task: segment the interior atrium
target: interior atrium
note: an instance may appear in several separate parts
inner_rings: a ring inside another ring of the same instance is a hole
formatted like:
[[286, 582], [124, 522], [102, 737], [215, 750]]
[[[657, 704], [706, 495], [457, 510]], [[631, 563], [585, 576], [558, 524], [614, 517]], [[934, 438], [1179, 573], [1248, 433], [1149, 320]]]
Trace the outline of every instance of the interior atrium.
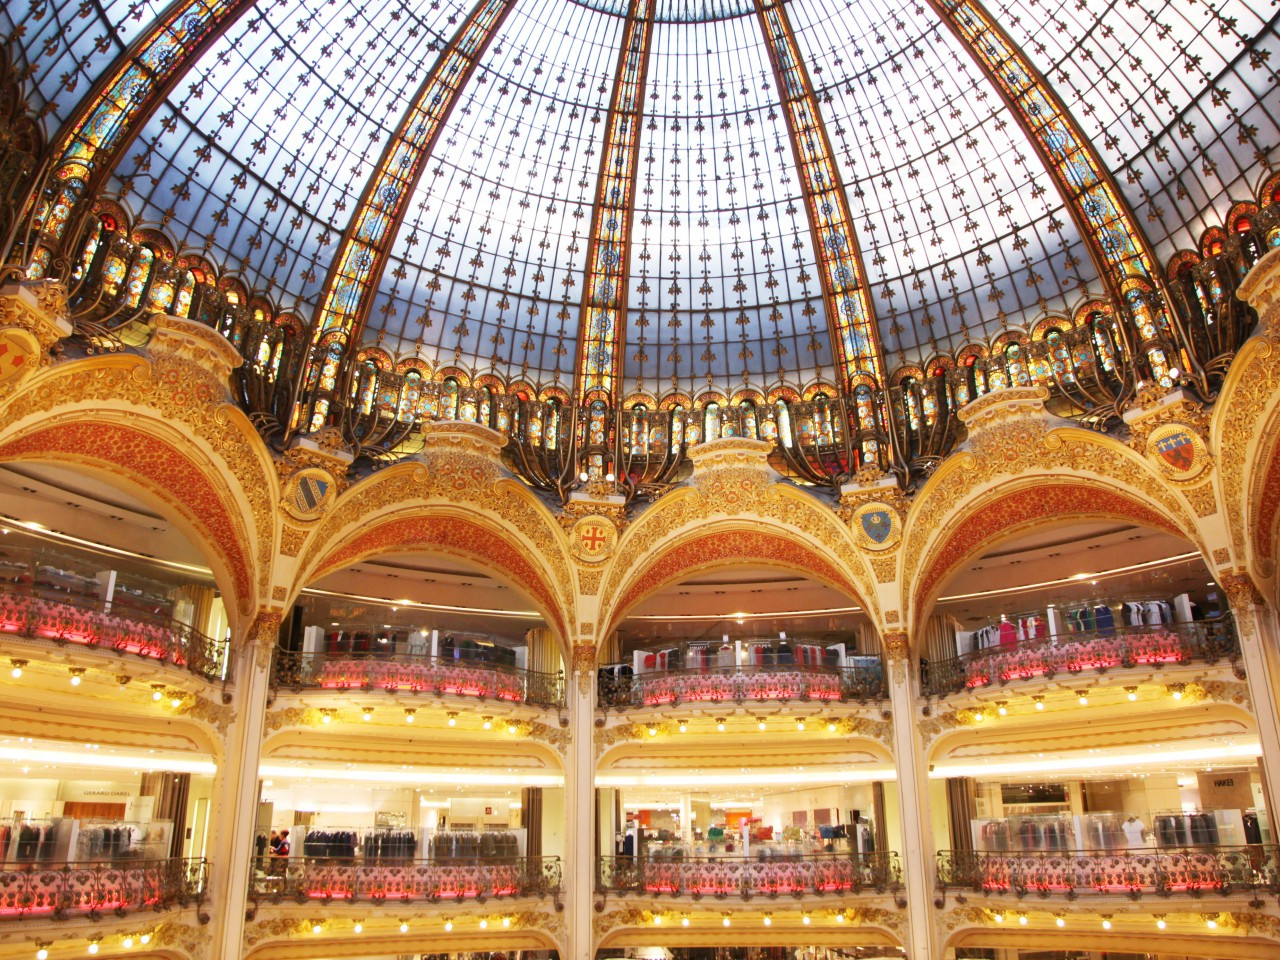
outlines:
[[0, 960], [138, 957], [207, 960], [1275, 960], [1280, 947], [1280, 456], [1280, 12], [1272, 0], [321, 0], [11, 0], [0, 15]]

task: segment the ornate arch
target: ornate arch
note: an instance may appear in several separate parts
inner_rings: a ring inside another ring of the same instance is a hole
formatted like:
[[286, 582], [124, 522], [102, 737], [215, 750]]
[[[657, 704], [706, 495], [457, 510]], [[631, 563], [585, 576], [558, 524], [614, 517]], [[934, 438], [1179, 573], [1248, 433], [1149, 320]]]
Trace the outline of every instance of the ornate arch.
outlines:
[[133, 355], [98, 356], [50, 365], [36, 373], [0, 406], [0, 457], [7, 459], [46, 459], [77, 464], [139, 488], [205, 552], [236, 620], [247, 618], [267, 594], [275, 547], [279, 482], [268, 451], [244, 414], [230, 402], [229, 377], [240, 358], [218, 333], [178, 318], [158, 316], [146, 358]]
[[565, 642], [574, 606], [567, 538], [547, 507], [519, 482], [510, 478], [498, 459], [502, 438], [498, 433], [476, 424], [428, 424], [423, 452], [356, 483], [341, 495], [331, 512], [310, 532], [297, 531], [293, 553], [300, 557], [292, 589], [293, 594], [318, 577], [369, 556], [392, 551], [422, 549], [446, 553], [481, 564], [488, 571], [528, 595]]
[[879, 605], [870, 573], [849, 532], [834, 512], [805, 492], [776, 482], [764, 460], [770, 445], [761, 441], [730, 437], [694, 448], [695, 475], [693, 486], [663, 496], [627, 530], [603, 578], [598, 636], [605, 636], [628, 611], [648, 595], [693, 572], [748, 563], [758, 563], [798, 571], [836, 588], [867, 608], [874, 622], [879, 621]]
[[996, 542], [1040, 526], [1082, 517], [1120, 519], [1167, 531], [1186, 538], [1203, 551], [1203, 541], [1184, 499], [1162, 480], [1144, 458], [1112, 438], [1074, 427], [1053, 427], [1043, 412], [1043, 387], [1001, 391], [970, 404], [963, 417], [970, 426], [969, 450], [950, 457], [924, 486], [911, 507], [904, 528], [902, 589], [909, 631], [925, 620], [945, 579], [971, 557]]

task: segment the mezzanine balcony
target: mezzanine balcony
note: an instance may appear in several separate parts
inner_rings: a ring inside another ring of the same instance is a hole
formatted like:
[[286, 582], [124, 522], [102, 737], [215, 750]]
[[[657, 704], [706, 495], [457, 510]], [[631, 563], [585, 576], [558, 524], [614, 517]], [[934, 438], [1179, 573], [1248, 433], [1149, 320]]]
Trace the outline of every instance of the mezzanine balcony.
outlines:
[[1113, 670], [1153, 670], [1189, 664], [1213, 665], [1227, 660], [1234, 668], [1240, 657], [1239, 641], [1231, 618], [1150, 626], [1121, 626], [1108, 630], [1064, 634], [986, 648], [951, 659], [929, 662], [923, 669], [922, 686], [927, 696], [940, 697], [1023, 681]]
[[1280, 846], [1257, 844], [1241, 846], [1203, 846], [1180, 849], [1157, 849], [1002, 852], [940, 851], [936, 859], [936, 883], [938, 892], [961, 891], [1022, 898], [1032, 895], [1042, 898], [1059, 897], [1069, 900], [1090, 896], [1141, 898], [1145, 896], [1232, 897], [1258, 898], [1263, 895], [1280, 896]]
[[596, 893], [701, 898], [748, 900], [756, 898], [835, 896], [897, 892], [902, 886], [902, 869], [897, 852], [856, 853], [778, 854], [739, 857], [627, 856], [600, 858]]
[[264, 904], [323, 902], [429, 904], [473, 901], [481, 904], [488, 899], [549, 898], [559, 905], [562, 885], [561, 860], [557, 857], [524, 857], [417, 859], [360, 857], [328, 858], [298, 856], [289, 858], [257, 857], [248, 895], [256, 908]]
[[207, 680], [219, 681], [230, 679], [230, 664], [227, 644], [211, 639], [182, 622], [145, 613], [116, 602], [4, 582], [0, 587], [0, 636], [14, 637], [33, 644], [74, 644], [91, 650], [108, 651], [119, 656], [131, 655], [155, 662], [175, 665]]
[[333, 693], [348, 691], [382, 691], [456, 696], [484, 701], [491, 699], [517, 704], [554, 708], [564, 704], [564, 674], [529, 670], [507, 664], [465, 657], [453, 657], [375, 649], [367, 651], [300, 652], [277, 649], [272, 672], [272, 684], [298, 691], [321, 690]]
[[198, 907], [205, 901], [210, 865], [202, 858], [167, 858], [162, 859], [65, 863], [40, 861], [9, 863], [0, 868], [0, 921], [32, 919], [59, 920], [81, 917], [95, 920], [108, 914], [120, 916], [139, 911], [157, 911], [194, 904]]

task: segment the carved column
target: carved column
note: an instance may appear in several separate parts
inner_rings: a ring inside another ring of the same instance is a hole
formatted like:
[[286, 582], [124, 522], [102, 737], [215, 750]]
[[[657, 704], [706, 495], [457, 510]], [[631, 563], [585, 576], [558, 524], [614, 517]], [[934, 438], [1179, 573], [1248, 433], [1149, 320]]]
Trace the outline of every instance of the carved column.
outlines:
[[270, 659], [278, 637], [282, 612], [263, 609], [240, 637], [235, 638], [233, 715], [214, 786], [212, 816], [213, 834], [210, 849], [212, 888], [209, 900], [214, 915], [210, 935], [210, 957], [233, 960], [242, 956], [247, 893], [252, 872], [258, 801], [258, 771], [269, 683]]
[[567, 924], [567, 957], [594, 957], [592, 914], [592, 901], [596, 872], [594, 834], [594, 723], [596, 692], [596, 647], [593, 643], [583, 642], [573, 645], [571, 675], [566, 691], [572, 733], [566, 770], [566, 861], [565, 865]]
[[1266, 603], [1250, 576], [1242, 571], [1220, 575], [1219, 580], [1228, 597], [1238, 631], [1250, 697], [1263, 753], [1262, 770], [1268, 805], [1280, 800], [1280, 620], [1274, 607]]
[[894, 756], [896, 760], [903, 849], [901, 853], [907, 904], [906, 951], [913, 960], [941, 960], [943, 955], [940, 937], [933, 922], [934, 848], [928, 804], [928, 780], [923, 745], [916, 728], [914, 678], [907, 635], [902, 632], [890, 632], [882, 636], [889, 668], [888, 682], [892, 715]]

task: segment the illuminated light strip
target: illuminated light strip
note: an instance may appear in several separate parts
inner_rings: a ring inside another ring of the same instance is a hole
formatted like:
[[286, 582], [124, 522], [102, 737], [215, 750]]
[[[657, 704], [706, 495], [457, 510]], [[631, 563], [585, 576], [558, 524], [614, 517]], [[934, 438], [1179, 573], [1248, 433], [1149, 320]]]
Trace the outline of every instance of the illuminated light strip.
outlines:
[[212, 775], [217, 772], [217, 765], [211, 761], [195, 760], [185, 756], [149, 754], [144, 756], [109, 754], [52, 749], [32, 749], [0, 747], [0, 761], [8, 761], [30, 765], [39, 764], [129, 770], [161, 770], [174, 772]]
[[1172, 764], [1184, 763], [1195, 764], [1207, 762], [1216, 765], [1231, 760], [1254, 759], [1261, 757], [1261, 746], [1257, 741], [1236, 745], [1198, 748], [1160, 752], [1149, 749], [1142, 753], [1112, 755], [1080, 754], [1048, 759], [1026, 758], [993, 763], [951, 762], [938, 762], [930, 765], [929, 779], [943, 779], [955, 777], [973, 777], [977, 778], [1038, 773], [1054, 774], [1072, 772], [1084, 772], [1122, 767], [1155, 767], [1166, 768]]
[[1159, 283], [1153, 269], [1154, 258], [1144, 237], [1112, 182], [1104, 175], [1100, 159], [1049, 84], [976, 0], [929, 0], [934, 9], [969, 50], [1017, 117], [1048, 170], [1052, 173], [1094, 255], [1099, 271], [1118, 299], [1122, 297], [1127, 279], [1141, 279], [1154, 291]]
[[1079, 583], [1085, 580], [1101, 580], [1132, 572], [1158, 569], [1194, 560], [1203, 560], [1202, 555], [1196, 552], [1190, 552], [1169, 558], [1139, 563], [1096, 573], [1080, 575], [1013, 587], [994, 589], [981, 592], [940, 597], [936, 603], [976, 599], [992, 596], [1014, 594], [1041, 588]]
[[272, 778], [313, 779], [368, 783], [372, 777], [380, 783], [419, 784], [461, 786], [514, 786], [563, 787], [564, 776], [531, 773], [493, 774], [465, 772], [382, 770], [373, 765], [361, 765], [355, 768], [312, 768], [291, 766], [277, 763], [264, 763], [259, 766], [259, 776]]
[[794, 33], [781, 0], [758, 0], [757, 13], [781, 96], [796, 164], [800, 170], [815, 248], [827, 301], [828, 323], [844, 388], [850, 392], [860, 378], [869, 378], [877, 388], [883, 384], [882, 363], [874, 315], [863, 280], [865, 273], [845, 192], [805, 65], [798, 51]]
[[533, 610], [503, 610], [431, 603], [406, 600], [394, 600], [348, 593], [310, 588], [304, 588], [300, 593], [312, 596], [324, 596], [357, 601], [387, 604], [392, 606], [443, 612], [450, 612], [522, 619], [542, 619], [543, 614]]
[[52, 218], [48, 235], [60, 240], [74, 211], [92, 192], [91, 184], [113, 167], [144, 122], [164, 100], [188, 69], [234, 20], [255, 6], [255, 0], [178, 0], [103, 73], [106, 79], [92, 90], [56, 141], [54, 171], [61, 184], [61, 200], [69, 207], [63, 215]]
[[643, 93], [646, 79], [656, 0], [632, 0], [615, 73], [617, 79], [608, 114], [588, 250], [578, 359], [577, 392], [583, 404], [596, 399], [612, 401], [622, 374], [621, 354], [624, 348], [626, 295], [634, 206], [632, 202], [639, 151]]
[[437, 60], [383, 152], [348, 227], [321, 296], [315, 338], [331, 330], [341, 330], [354, 343], [371, 309], [373, 294], [385, 268], [391, 242], [424, 169], [424, 165], [457, 100], [493, 36], [514, 5], [514, 0], [480, 0]]
[[846, 784], [896, 780], [897, 771], [891, 766], [877, 766], [858, 770], [843, 769], [827, 771], [799, 771], [771, 772], [757, 771], [749, 773], [721, 774], [640, 774], [636, 775], [598, 774], [594, 781], [596, 787], [670, 787], [674, 788], [725, 787], [753, 787], [761, 785], [824, 784]]

